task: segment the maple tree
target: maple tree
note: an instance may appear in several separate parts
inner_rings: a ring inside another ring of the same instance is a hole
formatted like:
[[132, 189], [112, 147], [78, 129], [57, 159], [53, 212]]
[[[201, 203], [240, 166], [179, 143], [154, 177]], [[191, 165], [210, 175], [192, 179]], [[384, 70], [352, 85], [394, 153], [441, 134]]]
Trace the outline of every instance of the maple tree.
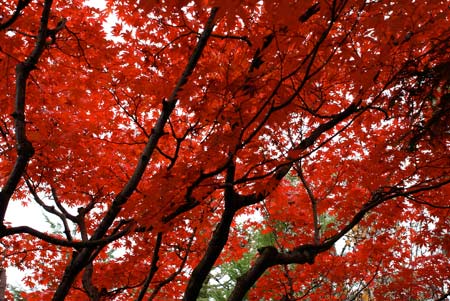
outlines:
[[[2, 0], [0, 7], [0, 200], [2, 268], [15, 267], [32, 271], [24, 280], [30, 290], [21, 294], [28, 300], [196, 300], [214, 290], [212, 277], [231, 300], [444, 300], [449, 295], [450, 211], [450, 36], [449, 3], [444, 0], [414, 0], [197, 1], [107, 0], [103, 10], [82, 1]], [[38, 205], [62, 225], [60, 233], [29, 227], [24, 219], [19, 227], [4, 218], [12, 202]]]

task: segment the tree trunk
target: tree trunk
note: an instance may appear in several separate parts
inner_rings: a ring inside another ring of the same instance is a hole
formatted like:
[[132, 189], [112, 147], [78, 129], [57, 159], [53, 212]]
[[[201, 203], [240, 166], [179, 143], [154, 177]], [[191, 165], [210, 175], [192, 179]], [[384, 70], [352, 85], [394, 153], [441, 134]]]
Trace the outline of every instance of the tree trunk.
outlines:
[[5, 297], [6, 289], [7, 285], [6, 276], [6, 269], [2, 268], [0, 268], [0, 301], [2, 301], [6, 300]]

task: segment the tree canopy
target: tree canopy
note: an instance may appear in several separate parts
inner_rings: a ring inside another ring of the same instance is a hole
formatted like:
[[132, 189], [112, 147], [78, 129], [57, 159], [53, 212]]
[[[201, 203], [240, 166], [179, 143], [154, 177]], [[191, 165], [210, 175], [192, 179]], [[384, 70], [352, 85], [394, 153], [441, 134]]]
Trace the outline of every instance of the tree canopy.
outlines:
[[[14, 267], [31, 272], [23, 279], [28, 288], [21, 295], [27, 300], [220, 300], [444, 300], [450, 293], [450, 21], [448, 0], [291, 0], [265, 1], [105, 0], [101, 8], [98, 1], [0, 0], [0, 243], [2, 268]], [[40, 206], [56, 227], [34, 228], [21, 216], [16, 217], [20, 225], [4, 218], [13, 203]], [[19, 294], [12, 287], [7, 294]]]

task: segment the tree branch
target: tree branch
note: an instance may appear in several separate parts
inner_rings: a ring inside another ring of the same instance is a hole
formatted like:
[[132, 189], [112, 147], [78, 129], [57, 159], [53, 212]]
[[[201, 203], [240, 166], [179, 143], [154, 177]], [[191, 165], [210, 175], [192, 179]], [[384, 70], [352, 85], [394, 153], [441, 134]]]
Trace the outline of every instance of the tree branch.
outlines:
[[304, 176], [302, 168], [300, 163], [300, 161], [296, 167], [294, 167], [306, 191], [311, 202], [313, 218], [314, 232], [314, 244], [317, 244], [316, 245], [320, 243], [320, 227], [318, 217], [317, 205], [318, 201], [311, 189], [310, 185], [309, 185]]
[[183, 301], [193, 301], [197, 300], [199, 294], [203, 284], [217, 259], [227, 242], [231, 225], [235, 214], [238, 209], [236, 195], [233, 188], [233, 184], [235, 173], [235, 166], [233, 161], [231, 160], [226, 173], [225, 186], [226, 184], [224, 195], [225, 208], [220, 221], [214, 231], [208, 244], [208, 248], [197, 266], [193, 270], [184, 294]]
[[64, 232], [68, 241], [72, 241], [72, 237], [66, 215], [65, 216], [64, 212], [60, 212], [53, 206], [46, 205], [42, 199], [39, 196], [36, 191], [36, 189], [28, 178], [26, 178], [25, 181], [36, 203], [48, 212], [60, 218], [63, 224], [64, 228]]
[[148, 275], [146, 278], [136, 301], [142, 301], [145, 295], [152, 280], [158, 269], [158, 265], [157, 264], [159, 260], [159, 256], [158, 254], [161, 246], [162, 240], [162, 232], [158, 232], [154, 248], [152, 259], [150, 266], [150, 270]]
[[358, 213], [355, 214], [351, 221], [336, 234], [330, 238], [326, 239], [319, 245], [305, 244], [286, 252], [279, 252], [274, 246], [265, 247], [258, 250], [260, 255], [250, 269], [240, 277], [238, 279], [236, 285], [229, 298], [228, 301], [236, 301], [241, 300], [245, 295], [268, 268], [276, 265], [297, 264], [313, 264], [316, 256], [330, 249], [335, 243], [352, 229], [355, 225], [359, 223], [368, 212], [384, 202], [401, 196], [405, 197], [408, 195], [419, 193], [425, 191], [435, 189], [450, 184], [450, 179], [446, 179], [428, 186], [418, 185], [407, 190], [397, 187], [392, 187], [388, 189], [380, 189], [373, 192], [369, 201], [365, 203]]
[[15, 110], [12, 115], [15, 121], [16, 147], [18, 156], [11, 172], [5, 185], [0, 192], [0, 222], [3, 226], [4, 219], [10, 198], [16, 189], [29, 161], [34, 154], [34, 149], [32, 145], [28, 140], [26, 136], [25, 110], [26, 90], [26, 86], [27, 80], [32, 70], [34, 70], [46, 46], [46, 40], [49, 32], [48, 23], [53, 0], [45, 0], [40, 22], [40, 26], [37, 40], [35, 46], [30, 55], [24, 62], [17, 64], [16, 69], [16, 83]]
[[131, 225], [116, 233], [97, 240], [81, 241], [70, 241], [46, 234], [35, 229], [27, 226], [22, 226], [14, 227], [3, 229], [1, 233], [0, 238], [13, 235], [22, 234], [28, 234], [32, 236], [40, 239], [46, 242], [57, 246], [79, 248], [92, 248], [105, 245], [122, 237], [129, 233], [132, 228]]
[[158, 284], [153, 290], [151, 295], [148, 299], [148, 301], [152, 301], [157, 295], [162, 288], [167, 284], [174, 280], [177, 275], [180, 274], [184, 267], [186, 263], [191, 248], [194, 241], [194, 237], [197, 230], [196, 228], [195, 228], [192, 235], [189, 240], [188, 245], [186, 249], [185, 255], [183, 256], [182, 261], [180, 265], [177, 270], [177, 271], [174, 272], [168, 277], [162, 281], [158, 283]]
[[6, 21], [4, 23], [0, 23], [0, 31], [5, 29], [12, 25], [18, 18], [21, 14], [22, 10], [28, 6], [31, 1], [32, 0], [19, 0], [18, 2], [15, 10], [11, 17]]
[[[140, 157], [133, 174], [119, 194], [115, 198], [98, 227], [91, 237], [91, 241], [100, 239], [105, 235], [124, 205], [137, 187], [145, 171], [160, 138], [164, 133], [164, 128], [168, 120], [178, 101], [177, 96], [179, 92], [187, 82], [189, 77], [195, 68], [201, 56], [214, 27], [215, 23], [214, 21], [218, 8], [213, 8], [207, 21], [203, 32], [182, 74], [168, 99], [164, 101], [162, 111], [152, 130], [151, 135]], [[84, 249], [75, 257], [65, 271], [62, 279], [53, 297], [52, 301], [61, 301], [65, 299], [75, 278], [79, 273], [88, 263], [91, 257], [92, 249]]]

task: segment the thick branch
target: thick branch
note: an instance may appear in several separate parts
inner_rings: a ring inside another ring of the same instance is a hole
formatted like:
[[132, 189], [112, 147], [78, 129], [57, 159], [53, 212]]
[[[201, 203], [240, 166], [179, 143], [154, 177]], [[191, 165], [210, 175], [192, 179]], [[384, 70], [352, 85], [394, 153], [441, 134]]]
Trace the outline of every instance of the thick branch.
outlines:
[[359, 212], [355, 214], [351, 221], [335, 235], [327, 239], [321, 245], [312, 245], [308, 244], [299, 246], [288, 252], [279, 252], [274, 246], [265, 247], [259, 250], [260, 255], [250, 269], [238, 279], [236, 285], [229, 298], [228, 301], [235, 301], [242, 300], [246, 294], [268, 268], [276, 265], [297, 264], [313, 264], [316, 256], [330, 249], [334, 244], [337, 241], [345, 235], [357, 224], [361, 221], [366, 214], [382, 203], [397, 197], [403, 197], [429, 190], [435, 189], [450, 184], [450, 179], [447, 178], [442, 181], [427, 186], [423, 186], [418, 185], [407, 190], [397, 187], [393, 187], [388, 190], [378, 190], [373, 193], [371, 199], [363, 205]]
[[45, 48], [48, 35], [48, 23], [53, 0], [45, 0], [43, 10], [41, 17], [39, 33], [34, 49], [28, 58], [23, 62], [19, 63], [16, 67], [16, 83], [15, 110], [12, 115], [15, 121], [16, 147], [18, 157], [5, 185], [0, 192], [0, 223], [3, 224], [4, 219], [10, 198], [16, 189], [30, 159], [34, 153], [33, 147], [26, 137], [25, 109], [26, 91], [26, 86], [27, 80], [31, 71], [36, 68], [37, 63]]
[[233, 189], [233, 183], [235, 172], [235, 167], [233, 162], [231, 161], [226, 174], [225, 192], [224, 194], [225, 208], [220, 221], [214, 231], [205, 253], [198, 265], [194, 268], [185, 291], [183, 301], [193, 301], [197, 300], [199, 294], [203, 284], [217, 259], [220, 255], [227, 242], [232, 221], [236, 212], [239, 207], [237, 205], [236, 194]]
[[0, 238], [13, 235], [20, 234], [28, 234], [32, 236], [40, 239], [50, 244], [60, 246], [67, 247], [82, 248], [91, 247], [91, 248], [105, 245], [122, 237], [129, 233], [132, 228], [133, 227], [129, 226], [118, 232], [98, 240], [80, 241], [71, 241], [46, 234], [35, 229], [27, 226], [20, 226], [16, 227], [8, 228], [2, 230]]
[[22, 10], [32, 1], [30, 0], [19, 0], [15, 10], [14, 12], [8, 20], [3, 23], [0, 23], [0, 31], [6, 29], [14, 23], [18, 18], [21, 14]]
[[[315, 257], [320, 250], [322, 252], [328, 250], [332, 246], [326, 247], [319, 245], [318, 225], [318, 221], [315, 220], [315, 245], [308, 245], [299, 247], [294, 254], [289, 253], [285, 254], [277, 254], [278, 259], [270, 263], [265, 261], [270, 257], [264, 257], [259, 261], [261, 266], [255, 266], [246, 274], [249, 278], [242, 278], [244, 283], [239, 283], [233, 292], [236, 296], [230, 296], [230, 300], [240, 300], [251, 287], [254, 283], [262, 274], [269, 266], [278, 264], [301, 263], [313, 263]], [[221, 229], [223, 218], [229, 218], [232, 222], [235, 212], [239, 209], [262, 201], [270, 192], [267, 191], [259, 194], [241, 195], [234, 192], [233, 197], [235, 205], [234, 212], [229, 213], [225, 210], [224, 214], [221, 221], [215, 230], [209, 246], [218, 248], [223, 249], [223, 246], [218, 246], [215, 240], [215, 236], [221, 237], [220, 243], [226, 244], [228, 237], [229, 229], [225, 230]], [[316, 128], [313, 132], [296, 147], [295, 150], [304, 150], [314, 144], [319, 137], [325, 132], [329, 130], [358, 110], [357, 104], [353, 104], [340, 113], [336, 114], [332, 119]], [[289, 171], [296, 160], [292, 161], [277, 168], [273, 176], [277, 180], [281, 180]], [[202, 274], [203, 279], [193, 273], [188, 283], [195, 282], [200, 289], [210, 270], [216, 259], [215, 257], [208, 270], [205, 268]], [[195, 298], [190, 299], [186, 299], [187, 292], [189, 292], [193, 287], [188, 285], [186, 294], [184, 300], [195, 300]], [[206, 260], [206, 253], [203, 259]], [[269, 254], [273, 254], [273, 249]], [[218, 251], [217, 256], [221, 253]], [[244, 292], [240, 291], [244, 288]]]
[[266, 247], [260, 251], [260, 256], [256, 260], [252, 267], [242, 276], [237, 279], [237, 283], [234, 289], [230, 295], [227, 301], [235, 301], [242, 300], [253, 285], [260, 278], [267, 268], [271, 267], [270, 261], [279, 253], [275, 247]]
[[152, 130], [152, 133], [145, 147], [133, 174], [123, 189], [114, 200], [112, 205], [93, 236], [93, 239], [97, 239], [104, 235], [121, 209], [121, 207], [128, 199], [137, 187], [143, 175], [153, 153], [156, 149], [157, 144], [160, 138], [164, 133], [163, 129], [168, 121], [169, 117], [174, 109], [178, 100], [177, 97], [178, 93], [187, 82], [189, 77], [195, 68], [200, 57], [205, 47], [214, 26], [214, 20], [217, 9], [213, 9], [203, 32], [193, 53], [190, 58], [188, 63], [184, 71], [169, 98], [163, 102], [163, 108], [161, 114]]
[[[96, 240], [100, 239], [105, 235], [124, 205], [137, 187], [153, 154], [156, 149], [157, 143], [164, 132], [164, 128], [168, 120], [178, 101], [177, 96], [179, 92], [187, 82], [198, 62], [215, 25], [214, 20], [217, 12], [217, 8], [213, 8], [205, 26], [205, 28], [187, 64], [185, 69], [168, 99], [163, 102], [163, 106], [161, 114], [152, 130], [152, 133], [140, 157], [137, 165], [132, 176], [122, 190], [116, 197], [96, 230], [90, 240]], [[64, 300], [75, 278], [88, 263], [91, 257], [92, 249], [84, 249], [73, 259], [71, 263], [66, 269], [62, 280], [53, 297], [52, 301]]]
[[320, 4], [321, 3], [317, 2], [307, 9], [307, 10], [304, 14], [299, 17], [299, 21], [303, 23], [304, 23], [309, 19], [315, 14], [320, 11]]
[[83, 274], [82, 279], [82, 284], [84, 289], [85, 289], [90, 301], [99, 301], [100, 299], [100, 292], [98, 288], [92, 283], [93, 265], [92, 263], [89, 263], [86, 268]]

